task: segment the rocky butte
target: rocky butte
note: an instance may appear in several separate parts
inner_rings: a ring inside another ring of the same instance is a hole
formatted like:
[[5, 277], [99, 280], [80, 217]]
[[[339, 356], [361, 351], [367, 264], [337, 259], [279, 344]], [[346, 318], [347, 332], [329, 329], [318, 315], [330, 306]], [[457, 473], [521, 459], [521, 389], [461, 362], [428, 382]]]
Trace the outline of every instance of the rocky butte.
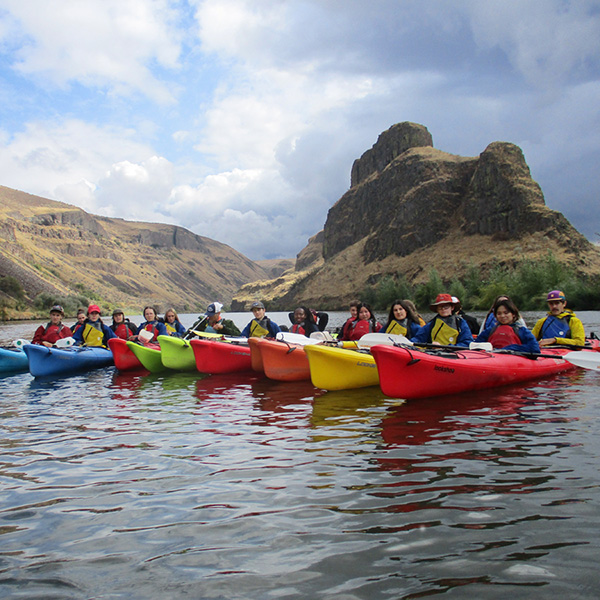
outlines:
[[367, 286], [376, 284], [383, 276], [403, 274], [412, 284], [426, 281], [433, 267], [447, 281], [459, 277], [473, 264], [484, 274], [497, 265], [514, 265], [525, 259], [541, 259], [551, 249], [554, 257], [578, 272], [586, 274], [600, 273], [600, 252], [559, 213], [547, 207], [540, 187], [532, 178], [521, 149], [512, 143], [493, 142], [477, 157], [456, 156], [434, 148], [431, 133], [422, 125], [403, 121], [380, 135], [374, 146], [353, 163], [351, 174], [351, 187], [329, 210], [324, 229], [310, 239], [307, 247], [298, 254], [295, 267], [278, 278], [245, 285], [234, 296], [232, 308], [245, 309], [250, 301], [259, 297], [270, 301], [272, 308], [286, 309], [301, 304], [332, 309], [343, 308]]

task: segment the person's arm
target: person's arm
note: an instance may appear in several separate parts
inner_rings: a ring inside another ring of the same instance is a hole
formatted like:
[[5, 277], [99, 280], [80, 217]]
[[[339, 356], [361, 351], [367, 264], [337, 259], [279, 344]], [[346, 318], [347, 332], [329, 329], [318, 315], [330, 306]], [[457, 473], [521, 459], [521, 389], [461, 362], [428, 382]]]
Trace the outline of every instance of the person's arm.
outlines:
[[415, 335], [410, 339], [414, 343], [431, 343], [431, 331], [435, 322], [435, 319], [425, 325], [421, 327]]
[[242, 337], [246, 337], [246, 338], [250, 337], [250, 332], [252, 321], [253, 320], [251, 320], [242, 331], [241, 334]]
[[511, 344], [502, 349], [517, 352], [540, 353], [540, 347], [538, 342], [530, 331], [525, 327], [521, 327], [518, 332], [518, 335], [522, 342], [522, 344]]
[[541, 330], [544, 323], [547, 317], [543, 317], [537, 321], [531, 332], [538, 342], [541, 338]]
[[479, 334], [474, 341], [477, 343], [483, 342], [487, 342], [490, 334], [492, 330], [492, 327], [488, 327], [479, 333]]
[[468, 348], [469, 344], [474, 341], [472, 333], [466, 320], [461, 318], [460, 323], [460, 329], [456, 345], [459, 346]]

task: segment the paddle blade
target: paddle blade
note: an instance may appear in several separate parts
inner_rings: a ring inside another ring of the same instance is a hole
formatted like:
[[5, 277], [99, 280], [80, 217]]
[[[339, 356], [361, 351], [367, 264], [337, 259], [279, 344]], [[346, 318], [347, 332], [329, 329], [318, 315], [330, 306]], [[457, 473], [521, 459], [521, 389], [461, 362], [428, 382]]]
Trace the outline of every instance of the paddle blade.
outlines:
[[600, 371], [600, 353], [596, 352], [585, 352], [573, 351], [562, 356], [563, 359], [573, 364], [582, 368]]
[[363, 335], [358, 341], [357, 344], [359, 348], [369, 348], [374, 345], [392, 345], [399, 344], [412, 345], [412, 343], [409, 339], [402, 335], [397, 334], [379, 333], [371, 333]]
[[276, 334], [276, 339], [282, 341], [289, 343], [292, 343], [300, 345], [307, 345], [312, 344], [319, 343], [319, 340], [315, 339], [308, 338], [302, 334], [298, 334], [290, 332], [280, 332]]

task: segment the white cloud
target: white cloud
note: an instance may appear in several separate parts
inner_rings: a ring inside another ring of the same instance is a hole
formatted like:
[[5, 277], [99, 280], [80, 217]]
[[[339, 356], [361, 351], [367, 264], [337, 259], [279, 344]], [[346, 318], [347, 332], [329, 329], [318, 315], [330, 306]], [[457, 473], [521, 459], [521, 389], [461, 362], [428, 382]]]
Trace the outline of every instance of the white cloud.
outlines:
[[[173, 90], [154, 76], [150, 68], [153, 61], [169, 69], [177, 69], [181, 35], [173, 25], [175, 14], [166, 0], [101, 0], [54, 0], [50, 2], [43, 0], [3, 0], [2, 7], [11, 13], [13, 26], [10, 37], [13, 45], [20, 36], [20, 45], [15, 51], [15, 69], [24, 75], [40, 77], [57, 86], [63, 86], [75, 81], [87, 86], [106, 88], [113, 93], [128, 94], [134, 91], [142, 92], [162, 103], [174, 101]], [[19, 32], [14, 30], [18, 22]], [[4, 38], [10, 33], [5, 30]]]

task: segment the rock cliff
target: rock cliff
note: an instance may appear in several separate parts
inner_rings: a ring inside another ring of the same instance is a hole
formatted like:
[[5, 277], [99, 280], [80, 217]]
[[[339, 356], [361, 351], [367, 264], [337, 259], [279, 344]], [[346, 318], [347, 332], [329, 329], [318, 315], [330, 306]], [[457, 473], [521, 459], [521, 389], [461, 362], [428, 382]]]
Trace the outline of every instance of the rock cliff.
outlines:
[[[95, 299], [107, 306], [117, 305], [139, 312], [145, 304], [156, 304], [161, 311], [173, 305], [177, 310], [203, 311], [209, 303], [217, 300], [227, 304], [236, 290], [246, 282], [267, 278], [267, 271], [227, 245], [194, 234], [183, 228], [170, 225], [134, 222], [95, 216], [75, 207], [0, 186], [0, 277], [10, 276], [19, 281], [30, 301], [42, 292], [59, 297], [77, 295]], [[20, 313], [27, 316], [27, 308], [22, 306]]]
[[353, 163], [351, 178], [351, 187], [330, 209], [323, 229], [297, 257], [296, 270], [288, 281], [264, 282], [262, 287], [241, 288], [233, 300], [239, 307], [258, 295], [270, 300], [273, 307], [285, 309], [297, 304], [307, 303], [314, 306], [342, 307], [368, 285], [375, 283], [384, 276], [402, 274], [414, 284], [426, 280], [433, 266], [448, 281], [461, 275], [469, 265], [477, 265], [483, 274], [496, 265], [514, 265], [525, 258], [539, 259], [551, 248], [556, 258], [582, 273], [600, 273], [600, 253], [589, 241], [572, 227], [564, 216], [546, 206], [541, 188], [532, 178], [521, 149], [509, 142], [492, 142], [478, 157], [461, 157], [434, 148], [431, 135], [421, 124], [398, 123], [380, 135], [375, 145]]

